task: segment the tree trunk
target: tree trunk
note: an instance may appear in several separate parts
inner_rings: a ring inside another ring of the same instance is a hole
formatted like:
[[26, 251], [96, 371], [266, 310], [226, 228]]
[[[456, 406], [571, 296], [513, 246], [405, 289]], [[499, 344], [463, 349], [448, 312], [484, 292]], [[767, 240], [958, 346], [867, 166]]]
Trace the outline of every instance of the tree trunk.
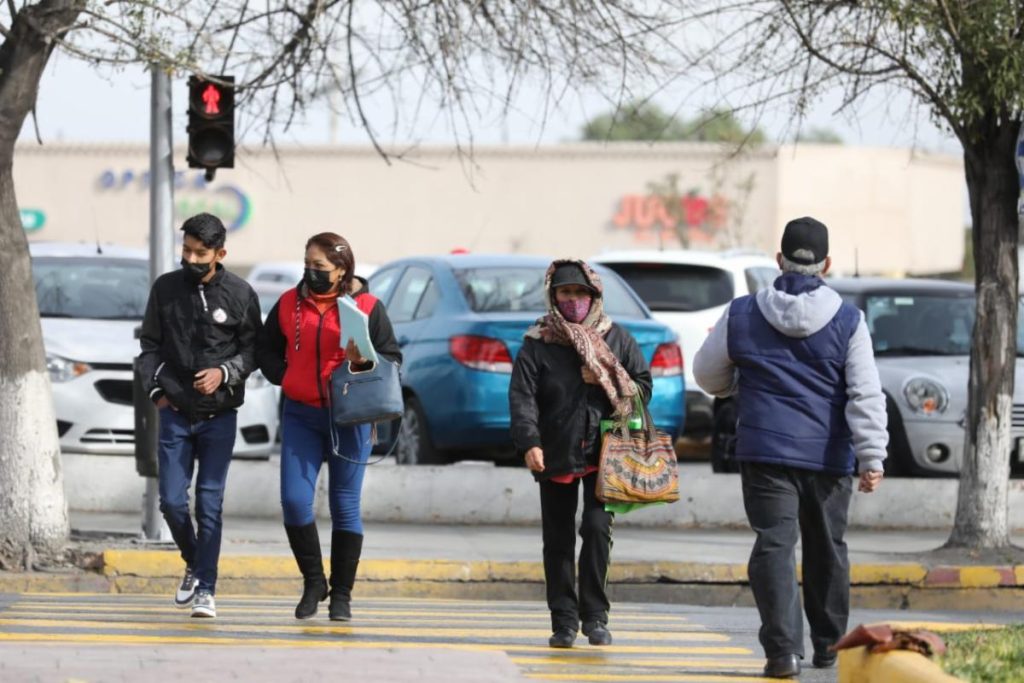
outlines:
[[1010, 546], [1008, 527], [1008, 485], [1012, 444], [1010, 440], [1017, 345], [1018, 273], [1018, 218], [1016, 212], [1018, 177], [1014, 162], [1016, 142], [1020, 121], [994, 115], [980, 124], [964, 141], [966, 176], [971, 207], [977, 300], [977, 313], [972, 340], [968, 409], [964, 451], [954, 528], [946, 546], [977, 549], [996, 549]]
[[35, 106], [39, 81], [54, 46], [52, 36], [62, 36], [84, 6], [83, 0], [45, 0], [19, 10], [0, 49], [0, 435], [0, 553], [0, 569], [30, 568], [37, 557], [48, 558], [61, 554], [68, 535], [68, 523], [54, 411], [31, 272], [28, 243], [21, 225], [13, 181], [14, 144], [27, 116]]

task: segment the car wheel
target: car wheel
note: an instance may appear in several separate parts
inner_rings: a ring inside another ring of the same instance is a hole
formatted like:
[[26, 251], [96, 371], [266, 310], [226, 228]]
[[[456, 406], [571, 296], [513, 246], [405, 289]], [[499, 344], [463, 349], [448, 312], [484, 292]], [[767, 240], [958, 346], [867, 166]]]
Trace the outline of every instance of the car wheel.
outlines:
[[734, 460], [736, 435], [736, 425], [737, 419], [735, 403], [731, 400], [715, 401], [711, 427], [711, 446], [710, 459], [712, 471], [716, 473], [723, 473], [738, 472], [738, 467]]
[[884, 464], [885, 476], [905, 477], [928, 476], [929, 472], [917, 464], [914, 460], [899, 410], [891, 398], [886, 395], [886, 403], [889, 440], [887, 446], [887, 458]]
[[414, 397], [408, 397], [405, 401], [404, 412], [397, 438], [397, 443], [395, 449], [397, 464], [406, 465], [418, 465], [439, 464], [444, 460], [433, 446], [429, 433], [426, 420], [419, 402]]

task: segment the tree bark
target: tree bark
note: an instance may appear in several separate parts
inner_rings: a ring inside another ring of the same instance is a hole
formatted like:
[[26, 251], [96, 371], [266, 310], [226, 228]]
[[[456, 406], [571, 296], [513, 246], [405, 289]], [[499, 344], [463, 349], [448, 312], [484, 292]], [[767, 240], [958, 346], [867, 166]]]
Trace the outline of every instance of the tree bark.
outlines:
[[977, 549], [996, 549], [1010, 547], [1008, 524], [1008, 484], [1012, 444], [1010, 440], [1017, 346], [1018, 276], [1018, 219], [1016, 211], [1018, 176], [1014, 163], [1016, 140], [1021, 122], [1009, 116], [992, 114], [962, 138], [973, 227], [977, 313], [972, 340], [967, 426], [955, 521], [947, 546]]
[[47, 0], [22, 8], [13, 19], [8, 36], [0, 47], [0, 435], [0, 569], [31, 568], [37, 559], [59, 556], [68, 537], [68, 524], [56, 423], [31, 272], [28, 244], [20, 219], [13, 180], [14, 145], [26, 118], [35, 106], [40, 78], [54, 47], [53, 37], [63, 35], [85, 5], [83, 0]]

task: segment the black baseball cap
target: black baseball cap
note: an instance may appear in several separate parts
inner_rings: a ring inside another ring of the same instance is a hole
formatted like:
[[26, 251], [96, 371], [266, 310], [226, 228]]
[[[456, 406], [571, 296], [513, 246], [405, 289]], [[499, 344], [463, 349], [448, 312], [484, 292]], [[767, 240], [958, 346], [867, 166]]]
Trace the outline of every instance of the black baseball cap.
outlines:
[[[812, 217], [802, 217], [789, 221], [785, 227], [781, 243], [781, 250], [784, 257], [790, 261], [803, 265], [811, 265], [823, 262], [828, 255], [829, 247], [827, 226]], [[810, 258], [805, 254], [795, 255], [799, 251], [811, 252]]]
[[587, 278], [581, 267], [575, 263], [566, 263], [557, 266], [552, 275], [551, 282], [552, 289], [561, 286], [573, 284], [585, 286], [589, 289], [594, 290], [593, 286]]

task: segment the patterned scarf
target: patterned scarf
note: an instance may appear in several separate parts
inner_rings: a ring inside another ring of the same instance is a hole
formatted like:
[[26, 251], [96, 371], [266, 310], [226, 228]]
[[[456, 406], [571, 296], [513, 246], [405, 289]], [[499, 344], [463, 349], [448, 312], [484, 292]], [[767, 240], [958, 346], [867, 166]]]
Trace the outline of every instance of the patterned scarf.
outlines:
[[[573, 347], [579, 356], [584, 366], [592, 371], [612, 404], [615, 417], [629, 417], [633, 410], [633, 398], [637, 392], [636, 386], [604, 339], [604, 335], [611, 329], [612, 321], [603, 311], [603, 288], [599, 275], [582, 260], [563, 259], [554, 261], [549, 267], [545, 276], [544, 287], [547, 298], [548, 313], [527, 330], [525, 337]], [[567, 264], [580, 266], [595, 292], [588, 315], [578, 324], [567, 321], [555, 305], [551, 282], [553, 274], [558, 267]]]

